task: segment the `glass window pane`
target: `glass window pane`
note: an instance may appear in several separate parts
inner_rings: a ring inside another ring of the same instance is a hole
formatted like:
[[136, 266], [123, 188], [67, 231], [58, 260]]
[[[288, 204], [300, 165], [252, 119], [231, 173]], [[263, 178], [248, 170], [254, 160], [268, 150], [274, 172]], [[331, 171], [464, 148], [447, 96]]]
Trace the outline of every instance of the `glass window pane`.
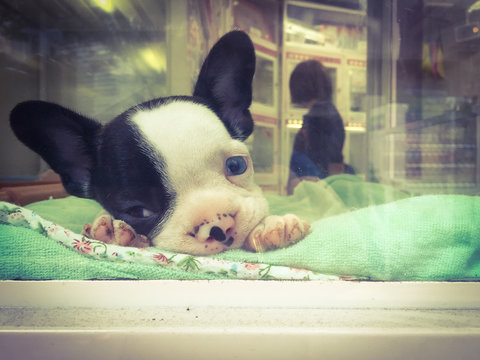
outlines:
[[[121, 2], [110, 1], [0, 1], [0, 80], [2, 91], [0, 109], [2, 133], [10, 135], [1, 142], [0, 178], [34, 177], [46, 167], [37, 158], [14, 140], [8, 125], [8, 114], [16, 103], [27, 100], [40, 99], [57, 103], [103, 122], [109, 121], [131, 106], [156, 97], [167, 95], [167, 81], [166, 16], [166, 1]], [[9, 155], [13, 147], [18, 158]]]
[[[156, 98], [174, 95], [191, 95], [202, 64], [209, 51], [222, 35], [234, 29], [246, 31], [252, 40], [256, 56], [256, 70], [252, 84], [252, 103], [249, 109], [255, 125], [252, 135], [244, 141], [250, 152], [255, 171], [254, 179], [270, 200], [293, 201], [298, 194], [305, 201], [291, 211], [303, 213], [305, 203], [321, 207], [321, 214], [308, 220], [314, 222], [344, 212], [348, 214], [400, 198], [430, 199], [422, 195], [466, 195], [469, 200], [480, 194], [479, 120], [480, 114], [480, 2], [475, 0], [328, 0], [310, 1], [276, 0], [0, 0], [0, 187], [9, 182], [42, 179], [49, 167], [41, 158], [18, 141], [10, 128], [9, 114], [17, 103], [27, 100], [40, 100], [53, 102], [105, 123], [137, 104]], [[355, 184], [362, 189], [340, 194], [334, 190], [336, 181], [343, 184]], [[392, 217], [372, 229], [371, 236], [376, 236], [397, 218], [394, 210]], [[330, 197], [318, 196], [314, 189], [328, 189]], [[141, 207], [133, 209], [136, 214], [151, 214]], [[232, 166], [242, 168], [241, 159], [235, 159]], [[367, 189], [382, 189], [374, 196]], [[405, 225], [405, 234], [412, 234]]]

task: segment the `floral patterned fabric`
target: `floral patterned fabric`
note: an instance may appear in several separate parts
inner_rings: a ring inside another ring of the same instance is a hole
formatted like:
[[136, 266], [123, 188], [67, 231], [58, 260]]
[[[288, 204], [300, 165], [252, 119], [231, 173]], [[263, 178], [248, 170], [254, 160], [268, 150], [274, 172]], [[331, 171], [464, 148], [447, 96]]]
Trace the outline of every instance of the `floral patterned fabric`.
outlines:
[[352, 279], [350, 278], [321, 274], [310, 270], [267, 264], [240, 262], [224, 260], [213, 257], [202, 257], [164, 251], [154, 248], [144, 249], [111, 245], [82, 236], [50, 221], [44, 219], [31, 210], [4, 202], [0, 202], [0, 224], [10, 225], [32, 229], [43, 235], [52, 239], [64, 246], [75, 250], [81, 254], [101, 260], [129, 262], [148, 264], [174, 268], [192, 273], [214, 274], [223, 278], [246, 279], [308, 280], [329, 280]]

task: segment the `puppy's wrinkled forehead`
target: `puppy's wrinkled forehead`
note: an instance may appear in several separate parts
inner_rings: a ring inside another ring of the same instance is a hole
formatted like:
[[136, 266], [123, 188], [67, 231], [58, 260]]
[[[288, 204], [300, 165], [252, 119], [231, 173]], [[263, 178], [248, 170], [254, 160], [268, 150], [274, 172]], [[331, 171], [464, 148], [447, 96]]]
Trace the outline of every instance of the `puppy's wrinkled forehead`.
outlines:
[[[192, 101], [175, 100], [153, 108], [141, 109], [130, 116], [130, 120], [136, 125], [144, 139], [140, 139], [140, 146], [144, 145], [144, 151], [153, 146], [154, 150], [162, 155], [166, 162], [169, 176], [181, 176], [187, 171], [191, 173], [205, 171], [205, 167], [214, 165], [208, 163], [218, 161], [217, 157], [221, 156], [223, 151], [232, 147], [246, 147], [240, 142], [232, 139], [227, 130], [217, 115], [206, 106]], [[218, 166], [222, 166], [224, 162], [220, 161]]]

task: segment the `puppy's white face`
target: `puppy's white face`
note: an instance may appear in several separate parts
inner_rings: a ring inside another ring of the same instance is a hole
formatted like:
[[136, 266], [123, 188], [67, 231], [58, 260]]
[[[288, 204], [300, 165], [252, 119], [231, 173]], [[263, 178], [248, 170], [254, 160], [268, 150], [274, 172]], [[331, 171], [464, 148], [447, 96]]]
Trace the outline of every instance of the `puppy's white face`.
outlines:
[[196, 254], [209, 254], [240, 247], [250, 232], [267, 214], [267, 204], [258, 187], [254, 185], [252, 163], [246, 147], [242, 142], [252, 133], [254, 124], [249, 109], [252, 98], [252, 81], [255, 68], [255, 56], [253, 44], [247, 35], [240, 31], [232, 31], [221, 38], [210, 51], [202, 67], [192, 96], [175, 96], [150, 100], [127, 110], [105, 125], [56, 104], [40, 101], [29, 101], [19, 104], [12, 110], [10, 118], [12, 128], [19, 139], [42, 156], [61, 177], [66, 190], [72, 195], [95, 199], [114, 217], [129, 224], [139, 233], [149, 236], [155, 245], [161, 248]]
[[[240, 248], [248, 234], [268, 214], [268, 206], [259, 188], [253, 183], [253, 167], [246, 144], [232, 138], [217, 115], [203, 104], [181, 101], [173, 101], [153, 109], [142, 109], [131, 115], [130, 120], [140, 133], [139, 144], [162, 178], [166, 190], [174, 199], [163, 217], [150, 233], [154, 245], [166, 249], [195, 254], [211, 254], [234, 248]], [[231, 168], [231, 161], [235, 162], [233, 172]], [[246, 167], [238, 169], [239, 164]], [[150, 210], [145, 208], [147, 216]]]

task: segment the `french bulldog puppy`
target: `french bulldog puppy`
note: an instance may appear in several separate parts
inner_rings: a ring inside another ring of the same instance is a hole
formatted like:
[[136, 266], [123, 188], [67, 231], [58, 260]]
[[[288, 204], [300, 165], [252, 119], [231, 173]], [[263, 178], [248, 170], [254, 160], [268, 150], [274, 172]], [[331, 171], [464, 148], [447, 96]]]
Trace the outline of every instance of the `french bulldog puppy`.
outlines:
[[163, 249], [196, 255], [217, 253], [229, 249], [243, 248], [254, 252], [287, 246], [300, 240], [308, 233], [309, 225], [294, 215], [276, 216], [269, 215], [268, 204], [259, 187], [254, 183], [252, 161], [244, 141], [253, 131], [254, 124], [249, 109], [252, 99], [252, 80], [255, 69], [255, 57], [253, 45], [248, 35], [240, 31], [233, 31], [223, 36], [210, 51], [202, 67], [192, 96], [175, 96], [154, 99], [137, 105], [124, 112], [105, 125], [56, 104], [40, 101], [29, 101], [18, 104], [11, 112], [11, 127], [20, 140], [44, 159], [60, 176], [67, 193], [78, 197], [94, 199], [102, 205], [106, 212], [98, 216], [92, 225], [87, 224], [83, 233], [106, 242], [129, 246], [153, 246]]

